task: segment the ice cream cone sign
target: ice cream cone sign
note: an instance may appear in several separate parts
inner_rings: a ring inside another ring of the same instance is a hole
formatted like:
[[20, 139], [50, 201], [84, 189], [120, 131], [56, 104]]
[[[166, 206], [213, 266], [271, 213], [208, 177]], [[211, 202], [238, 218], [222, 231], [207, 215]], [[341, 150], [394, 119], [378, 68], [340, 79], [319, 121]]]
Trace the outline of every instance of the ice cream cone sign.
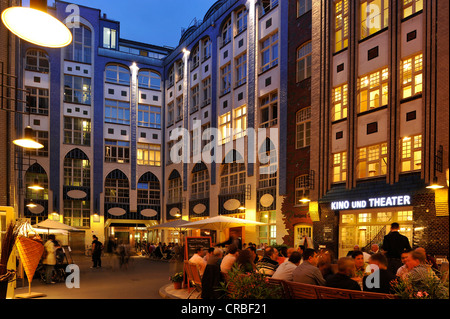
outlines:
[[16, 246], [20, 257], [22, 261], [25, 272], [28, 278], [29, 286], [29, 295], [31, 295], [31, 282], [33, 278], [38, 265], [42, 255], [44, 251], [44, 246], [40, 240], [36, 240], [23, 236], [19, 236], [16, 242]]

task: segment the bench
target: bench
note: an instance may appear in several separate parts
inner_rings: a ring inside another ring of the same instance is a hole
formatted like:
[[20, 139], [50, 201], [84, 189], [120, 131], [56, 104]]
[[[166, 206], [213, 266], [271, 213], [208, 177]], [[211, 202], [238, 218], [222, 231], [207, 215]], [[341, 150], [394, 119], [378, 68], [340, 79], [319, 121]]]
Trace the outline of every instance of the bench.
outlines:
[[396, 295], [388, 294], [374, 293], [370, 292], [350, 290], [341, 289], [321, 286], [318, 286], [282, 280], [282, 284], [286, 292], [284, 296], [288, 296], [291, 299], [397, 299]]

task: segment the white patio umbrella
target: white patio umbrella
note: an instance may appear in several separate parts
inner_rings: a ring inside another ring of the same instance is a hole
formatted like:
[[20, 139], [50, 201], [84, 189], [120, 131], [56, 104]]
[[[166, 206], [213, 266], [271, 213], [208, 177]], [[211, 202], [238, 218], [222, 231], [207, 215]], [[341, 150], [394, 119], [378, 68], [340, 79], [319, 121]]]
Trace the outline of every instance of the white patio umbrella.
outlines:
[[41, 222], [31, 226], [34, 228], [41, 228], [51, 230], [49, 229], [57, 230], [76, 231], [83, 231], [79, 229], [50, 219], [47, 219], [42, 222]]
[[187, 230], [187, 228], [183, 226], [188, 223], [190, 223], [187, 221], [182, 219], [178, 219], [178, 220], [168, 222], [157, 225], [152, 226], [148, 228], [148, 230], [161, 229], [170, 229], [178, 231], [180, 238], [180, 243], [182, 243], [182, 237], [181, 239], [182, 233], [182, 232]]
[[207, 229], [216, 230], [220, 232], [218, 237], [220, 240], [220, 234], [226, 229], [234, 227], [249, 226], [262, 226], [266, 224], [250, 220], [242, 219], [220, 215], [218, 216], [185, 224], [184, 227], [188, 228], [201, 229]]

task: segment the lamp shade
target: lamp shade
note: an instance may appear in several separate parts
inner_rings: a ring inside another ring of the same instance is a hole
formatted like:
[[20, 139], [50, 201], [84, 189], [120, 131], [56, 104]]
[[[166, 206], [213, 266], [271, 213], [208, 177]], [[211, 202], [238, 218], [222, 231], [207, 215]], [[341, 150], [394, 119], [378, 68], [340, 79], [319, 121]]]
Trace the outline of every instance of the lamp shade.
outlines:
[[1, 18], [5, 26], [14, 34], [24, 40], [39, 46], [51, 48], [60, 48], [69, 45], [72, 41], [72, 33], [63, 23], [46, 12], [32, 8], [26, 7], [12, 7], [5, 9], [2, 13]]
[[13, 143], [18, 146], [29, 149], [40, 149], [44, 147], [42, 144], [35, 141], [32, 128], [28, 126], [24, 129], [25, 134], [24, 138], [14, 140]]

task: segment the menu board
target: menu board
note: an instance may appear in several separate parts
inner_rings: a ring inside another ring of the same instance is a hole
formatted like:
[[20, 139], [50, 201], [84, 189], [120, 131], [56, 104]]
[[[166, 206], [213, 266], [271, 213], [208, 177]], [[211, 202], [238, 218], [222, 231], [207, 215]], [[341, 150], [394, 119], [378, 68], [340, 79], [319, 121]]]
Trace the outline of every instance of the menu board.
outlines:
[[210, 237], [186, 237], [185, 242], [185, 259], [188, 260], [195, 254], [197, 246], [204, 249], [208, 249], [212, 246]]

